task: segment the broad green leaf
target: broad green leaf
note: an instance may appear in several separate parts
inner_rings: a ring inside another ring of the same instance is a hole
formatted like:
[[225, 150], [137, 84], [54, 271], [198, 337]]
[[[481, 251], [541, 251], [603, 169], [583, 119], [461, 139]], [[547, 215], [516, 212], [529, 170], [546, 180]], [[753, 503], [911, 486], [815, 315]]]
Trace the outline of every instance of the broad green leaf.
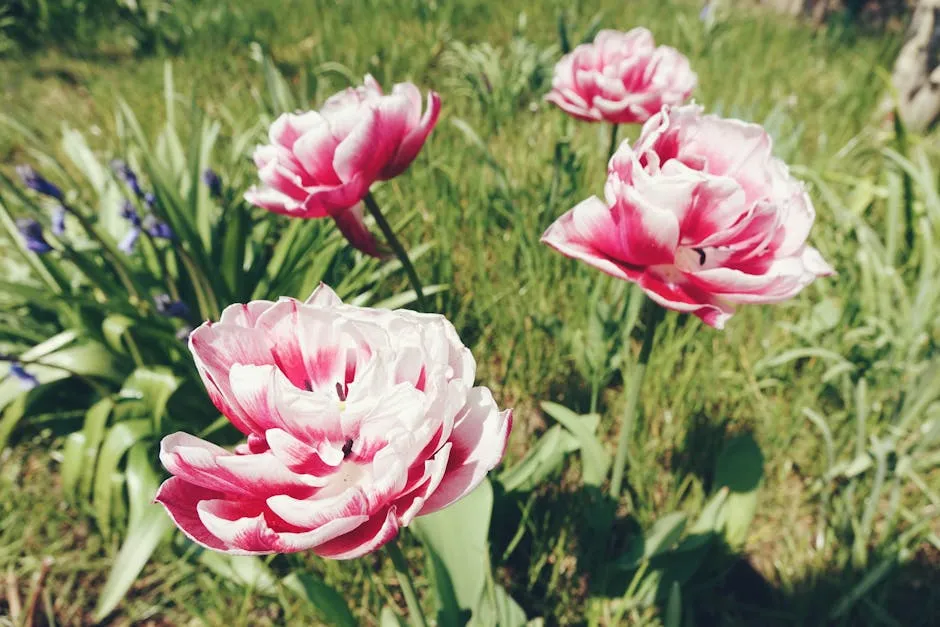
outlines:
[[110, 397], [106, 397], [90, 407], [86, 413], [83, 429], [84, 442], [83, 459], [82, 464], [83, 468], [80, 479], [80, 496], [86, 499], [90, 496], [91, 492], [95, 466], [99, 448], [104, 437], [105, 429], [112, 410], [114, 406], [114, 402]]
[[62, 451], [62, 460], [60, 464], [60, 476], [62, 484], [62, 490], [68, 500], [73, 498], [75, 489], [80, 479], [83, 465], [86, 440], [84, 433], [80, 432], [73, 432], [67, 436]]
[[733, 547], [740, 546], [746, 540], [748, 527], [756, 511], [758, 491], [763, 475], [763, 456], [757, 443], [751, 434], [742, 434], [728, 442], [718, 459], [716, 467], [715, 484], [716, 488], [727, 488], [728, 496], [722, 509], [721, 520], [727, 542]]
[[292, 573], [282, 580], [283, 585], [303, 598], [318, 611], [328, 624], [338, 627], [355, 627], [358, 623], [349, 608], [343, 595], [314, 575], [309, 573]]
[[687, 522], [687, 516], [680, 512], [673, 512], [660, 517], [649, 530], [633, 540], [626, 554], [616, 561], [619, 568], [630, 570], [637, 568], [642, 562], [647, 561], [672, 548], [680, 538]]
[[102, 332], [107, 345], [116, 352], [121, 353], [127, 353], [127, 349], [125, 345], [125, 335], [130, 327], [134, 324], [134, 320], [127, 316], [119, 314], [113, 314], [106, 317], [102, 324]]
[[113, 354], [100, 343], [88, 341], [78, 345], [62, 349], [43, 357], [33, 366], [38, 372], [45, 366], [63, 373], [80, 375], [86, 377], [94, 377], [116, 382], [121, 380], [123, 376], [122, 369]]
[[506, 491], [520, 490], [525, 491], [533, 489], [537, 486], [547, 477], [558, 470], [562, 465], [566, 454], [577, 450], [578, 444], [574, 437], [559, 425], [554, 425], [546, 431], [530, 449], [523, 459], [501, 473], [498, 478]]
[[[488, 549], [487, 540], [493, 503], [493, 489], [485, 479], [475, 490], [454, 504], [440, 511], [419, 518], [411, 525], [429, 553], [445, 568], [454, 596], [460, 608], [472, 610], [482, 595], [488, 571]], [[435, 576], [436, 583], [440, 583], [441, 578]], [[451, 593], [445, 590], [445, 597]]]
[[102, 446], [95, 471], [94, 490], [93, 500], [96, 519], [103, 535], [109, 536], [111, 528], [112, 505], [115, 497], [112, 493], [112, 475], [118, 472], [118, 466], [125, 453], [135, 444], [152, 433], [152, 422], [144, 419], [139, 419], [117, 423], [109, 430]]
[[542, 409], [571, 432], [580, 446], [582, 463], [582, 471], [584, 483], [589, 486], [600, 486], [606, 477], [610, 464], [610, 457], [599, 440], [595, 436], [593, 430], [589, 427], [591, 423], [587, 417], [579, 415], [561, 405], [545, 401], [541, 403]]
[[180, 380], [167, 367], [158, 366], [137, 368], [126, 380], [120, 392], [120, 396], [125, 399], [135, 399], [143, 402], [146, 413], [153, 422], [155, 432], [159, 433], [161, 429], [160, 425], [166, 410], [167, 403], [180, 384]]
[[[417, 296], [415, 290], [407, 290], [396, 295], [375, 303], [369, 306], [374, 308], [389, 309], [399, 309], [416, 302]], [[433, 295], [446, 291], [450, 286], [441, 284], [436, 284], [422, 287], [422, 291], [425, 297], [429, 297]]]
[[379, 624], [379, 627], [407, 627], [407, 623], [404, 618], [400, 616], [388, 606], [384, 606], [381, 612]]
[[500, 627], [524, 627], [528, 624], [525, 612], [501, 585], [494, 585], [492, 591], [492, 599], [487, 597], [474, 614], [470, 625], [476, 627], [486, 627], [493, 625]]
[[229, 555], [206, 550], [200, 553], [199, 561], [215, 573], [239, 585], [248, 587], [263, 594], [273, 594], [277, 588], [277, 578], [261, 558], [254, 556]]
[[98, 598], [93, 618], [96, 623], [103, 621], [120, 603], [162, 539], [172, 527], [172, 523], [161, 507], [153, 506], [142, 514], [128, 530], [120, 551], [115, 559], [108, 577]]
[[680, 586], [678, 582], [673, 581], [667, 602], [663, 622], [663, 627], [681, 627], [682, 613], [682, 606]]

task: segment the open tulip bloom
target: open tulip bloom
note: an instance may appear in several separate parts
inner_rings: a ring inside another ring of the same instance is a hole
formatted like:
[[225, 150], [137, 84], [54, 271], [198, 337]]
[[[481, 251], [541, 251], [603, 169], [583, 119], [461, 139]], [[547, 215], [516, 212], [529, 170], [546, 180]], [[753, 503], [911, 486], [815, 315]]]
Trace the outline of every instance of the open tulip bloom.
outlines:
[[600, 30], [593, 43], [580, 45], [560, 60], [555, 67], [551, 91], [545, 98], [573, 117], [592, 122], [602, 121], [614, 124], [644, 122], [666, 105], [678, 105], [686, 100], [697, 84], [697, 76], [691, 69], [687, 58], [672, 47], [656, 46], [652, 34], [646, 28], [635, 28], [627, 32]]
[[786, 164], [771, 155], [772, 140], [760, 125], [704, 114], [697, 105], [674, 108], [666, 107], [646, 123], [633, 147], [624, 141], [609, 163], [604, 200], [592, 196], [561, 216], [544, 233], [542, 241], [569, 257], [579, 259], [615, 277], [637, 283], [653, 301], [666, 308], [694, 314], [713, 327], [721, 329], [740, 303], [777, 303], [793, 297], [817, 277], [834, 273], [816, 249], [805, 243], [816, 214], [804, 186], [790, 175]]
[[541, 240], [565, 255], [585, 262], [608, 274], [638, 284], [647, 295], [643, 346], [627, 378], [625, 411], [612, 472], [610, 490], [615, 499], [620, 493], [630, 433], [637, 409], [638, 397], [653, 344], [659, 309], [652, 302], [675, 311], [692, 313], [713, 327], [721, 329], [740, 303], [776, 303], [793, 297], [817, 277], [834, 273], [817, 250], [805, 243], [815, 217], [814, 207], [802, 184], [792, 177], [784, 163], [771, 155], [772, 141], [761, 126], [704, 114], [699, 106], [691, 105], [675, 108], [665, 107], [646, 123], [633, 147], [625, 141], [610, 159], [604, 199], [589, 197], [556, 220], [546, 231]]
[[250, 203], [278, 213], [301, 218], [333, 218], [341, 231], [353, 246], [370, 255], [379, 256], [379, 247], [364, 222], [362, 204], [375, 180], [390, 180], [405, 171], [418, 154], [438, 118], [441, 104], [439, 96], [433, 92], [428, 93], [426, 110], [422, 113], [422, 97], [417, 87], [409, 82], [394, 85], [391, 94], [384, 94], [376, 79], [367, 75], [362, 86], [347, 89], [328, 98], [319, 111], [282, 114], [269, 128], [269, 144], [257, 147], [254, 156], [262, 185], [247, 192], [245, 196]]
[[440, 315], [372, 309], [343, 304], [332, 290], [322, 284], [305, 303], [286, 297], [277, 302], [258, 301], [226, 307], [218, 323], [205, 323], [190, 334], [189, 345], [212, 402], [248, 439], [232, 452], [182, 432], [165, 437], [161, 445], [160, 460], [172, 474], [155, 495], [184, 534], [204, 547], [232, 554], [262, 554], [310, 550], [323, 557], [341, 559], [362, 556], [391, 541], [413, 518], [445, 507], [472, 491], [502, 458], [512, 422], [511, 410], [500, 411], [487, 387], [473, 387], [476, 363], [450, 323]]

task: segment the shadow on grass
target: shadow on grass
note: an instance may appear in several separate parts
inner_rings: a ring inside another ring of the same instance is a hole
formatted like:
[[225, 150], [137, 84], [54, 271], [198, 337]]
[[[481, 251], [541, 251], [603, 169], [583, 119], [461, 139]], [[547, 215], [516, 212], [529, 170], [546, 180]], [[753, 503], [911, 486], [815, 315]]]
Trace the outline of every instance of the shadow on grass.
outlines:
[[[828, 570], [811, 570], [801, 579], [789, 579], [759, 564], [772, 563], [731, 548], [720, 532], [695, 533], [687, 527], [681, 540], [666, 543], [675, 547], [650, 559], [645, 575], [653, 575], [646, 589], [642, 583], [633, 590], [634, 600], [645, 595], [663, 614], [674, 581], [679, 583], [682, 605], [681, 627], [742, 626], [927, 627], [940, 625], [940, 553], [925, 542], [909, 559], [901, 561], [896, 553], [873, 549], [864, 568], [831, 565], [834, 560], [827, 560]], [[533, 493], [497, 493], [491, 536], [494, 563], [501, 564], [499, 578], [530, 617], [551, 617], [550, 624], [586, 625], [587, 603], [591, 597], [624, 598], [637, 569], [624, 564], [643, 542], [642, 526], [599, 488], [579, 488], [573, 472], [545, 484]], [[705, 486], [715, 484], [714, 457], [701, 461], [694, 456], [695, 446], [689, 446], [683, 469], [700, 475]], [[701, 442], [701, 437], [720, 443], [725, 426], [696, 422], [686, 444]]]
[[717, 579], [691, 584], [689, 592], [694, 607], [691, 624], [702, 626], [731, 626], [758, 625], [772, 627], [796, 626], [881, 627], [885, 626], [928, 627], [940, 624], [940, 596], [936, 592], [940, 587], [940, 553], [931, 547], [919, 549], [909, 561], [900, 564], [896, 555], [871, 555], [871, 567], [864, 569], [848, 568], [825, 571], [784, 586], [774, 585], [755, 569], [746, 556], [730, 554], [718, 556], [727, 566]]

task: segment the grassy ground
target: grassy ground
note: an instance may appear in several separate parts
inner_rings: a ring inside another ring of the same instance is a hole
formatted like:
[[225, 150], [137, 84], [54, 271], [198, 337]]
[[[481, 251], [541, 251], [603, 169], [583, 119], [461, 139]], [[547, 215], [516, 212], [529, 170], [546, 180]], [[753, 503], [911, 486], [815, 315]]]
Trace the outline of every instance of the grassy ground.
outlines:
[[[708, 31], [697, 19], [698, 5], [663, 0], [554, 2], [278, 1], [233, 8], [233, 19], [190, 40], [181, 54], [170, 59], [179, 92], [227, 122], [226, 134], [254, 122], [264, 83], [249, 42], [260, 42], [289, 77], [316, 71], [318, 99], [344, 84], [332, 61], [358, 76], [370, 71], [384, 84], [407, 79], [442, 93], [445, 113], [425, 151], [406, 176], [382, 187], [376, 195], [390, 211], [420, 210], [406, 237], [414, 244], [432, 238], [437, 248], [418, 267], [426, 281], [452, 284], [437, 304], [454, 322], [480, 362], [479, 380], [518, 412], [509, 458], [517, 460], [546, 426], [537, 402], [550, 399], [587, 413], [597, 390], [603, 431], [616, 438], [622, 381], [585, 365], [585, 335], [599, 303], [617, 304], [624, 292], [603, 276], [541, 247], [537, 239], [552, 219], [584, 197], [602, 190], [607, 128], [571, 122], [541, 102], [557, 52], [556, 16], [564, 7], [575, 39], [601, 10], [604, 27], [648, 26], [659, 40], [687, 52], [701, 80], [695, 99], [714, 111], [764, 123], [776, 139], [777, 152], [808, 178], [820, 218], [811, 239], [841, 274], [819, 282], [785, 306], [745, 309], [720, 333], [670, 314], [643, 391], [643, 417], [629, 475], [633, 497], [620, 505], [624, 525], [649, 526], [663, 512], [699, 509], [713, 478], [714, 461], [728, 434], [753, 431], [765, 456], [765, 478], [756, 520], [739, 555], [693, 583], [686, 601], [698, 604], [697, 624], [788, 625], [841, 624], [929, 625], [940, 610], [934, 590], [940, 584], [935, 465], [918, 466], [920, 484], [897, 481], [902, 520], [895, 529], [880, 514], [891, 507], [887, 493], [867, 500], [874, 472], [848, 477], [832, 470], [875, 437], [888, 437], [896, 414], [923, 375], [940, 366], [933, 357], [939, 330], [936, 323], [905, 344], [903, 331], [917, 308], [865, 272], [864, 255], [874, 255], [855, 218], [879, 235], [891, 231], [897, 187], [908, 181], [882, 151], [897, 144], [874, 111], [897, 42], [807, 30], [762, 14], [735, 14]], [[59, 624], [83, 624], [117, 546], [99, 537], [86, 513], [64, 505], [55, 488], [57, 440], [40, 432], [4, 452], [0, 496], [4, 523], [0, 538], [0, 568], [24, 597], [46, 554], [56, 558], [39, 603]], [[63, 123], [82, 130], [96, 150], [120, 151], [112, 112], [120, 95], [153, 130], [162, 123], [164, 58], [135, 58], [108, 48], [78, 58], [50, 51], [26, 59], [0, 60], [0, 110], [56, 143]], [[548, 624], [582, 624], [590, 581], [578, 571], [579, 495], [573, 490], [575, 467], [540, 492], [523, 542], [503, 556], [518, 511], [496, 512], [493, 549], [504, 583], [532, 616], [546, 616]], [[177, 544], [162, 548], [113, 624], [312, 624], [318, 616], [290, 593], [256, 594], [193, 562]], [[371, 580], [381, 560], [368, 558], [342, 566], [306, 559], [329, 580], [356, 592], [352, 603], [366, 625], [397, 592], [391, 572]], [[0, 126], [0, 164], [6, 167], [29, 157], [15, 133]], [[924, 263], [914, 254], [897, 269], [897, 281], [913, 295]], [[931, 218], [930, 176], [916, 182], [917, 214]], [[932, 412], [922, 407], [914, 422], [927, 434]], [[902, 546], [896, 538], [919, 523], [927, 523]], [[824, 417], [822, 431], [803, 412], [807, 408]], [[637, 611], [632, 622], [655, 625], [655, 618]], [[861, 406], [854, 405], [860, 380], [867, 386]], [[835, 619], [828, 616], [843, 601], [849, 608]], [[833, 375], [834, 355], [849, 365]], [[616, 345], [615, 331], [602, 338]]]

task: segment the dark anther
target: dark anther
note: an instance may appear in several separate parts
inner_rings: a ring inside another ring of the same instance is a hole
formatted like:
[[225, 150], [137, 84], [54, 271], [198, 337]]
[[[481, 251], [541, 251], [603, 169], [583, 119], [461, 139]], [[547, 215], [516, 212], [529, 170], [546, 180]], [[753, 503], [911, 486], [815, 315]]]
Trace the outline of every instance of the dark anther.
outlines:
[[344, 454], [344, 459], [348, 457], [351, 453], [353, 444], [353, 439], [348, 438], [342, 448], [343, 456]]
[[700, 265], [704, 265], [704, 264], [706, 260], [706, 255], [705, 251], [701, 248], [694, 248], [691, 250], [693, 250], [698, 253], [699, 257]]
[[347, 393], [345, 387], [342, 383], [338, 382], [336, 384], [336, 389], [340, 402], [345, 401]]

